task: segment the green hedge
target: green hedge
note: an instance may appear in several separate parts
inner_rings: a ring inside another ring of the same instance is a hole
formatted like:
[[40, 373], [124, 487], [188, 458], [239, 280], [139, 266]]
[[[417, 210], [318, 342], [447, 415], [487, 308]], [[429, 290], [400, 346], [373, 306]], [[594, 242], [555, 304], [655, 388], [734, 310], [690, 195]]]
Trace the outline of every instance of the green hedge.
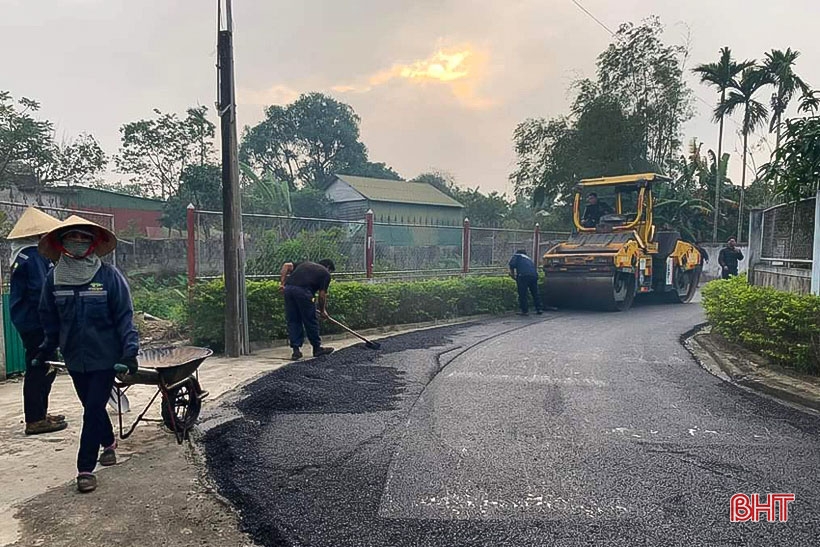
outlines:
[[[504, 277], [466, 277], [442, 280], [384, 283], [334, 282], [329, 290], [328, 311], [333, 317], [355, 329], [420, 322], [476, 314], [495, 314], [515, 310], [517, 306], [515, 283], [512, 279]], [[247, 292], [250, 341], [264, 341], [287, 338], [283, 301], [277, 281], [247, 281]], [[190, 313], [194, 343], [221, 350], [224, 338], [224, 281], [218, 280], [195, 286]], [[322, 323], [322, 333], [337, 333], [341, 330], [329, 323]]]
[[814, 374], [820, 374], [820, 297], [809, 295], [799, 295], [770, 288], [749, 285], [744, 275], [727, 280], [719, 280], [708, 283], [702, 290], [703, 304], [710, 322], [717, 331], [728, 339], [769, 357], [778, 364], [795, 368], [803, 372]]

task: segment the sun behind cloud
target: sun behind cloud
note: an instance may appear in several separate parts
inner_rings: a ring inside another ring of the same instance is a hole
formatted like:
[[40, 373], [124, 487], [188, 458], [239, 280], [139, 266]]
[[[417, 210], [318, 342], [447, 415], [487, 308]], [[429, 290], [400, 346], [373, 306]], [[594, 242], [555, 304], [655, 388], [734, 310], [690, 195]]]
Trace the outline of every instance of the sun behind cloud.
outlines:
[[341, 93], [364, 93], [393, 81], [407, 81], [417, 85], [436, 84], [448, 86], [462, 105], [471, 108], [485, 108], [493, 105], [494, 101], [478, 94], [476, 86], [483, 78], [486, 57], [477, 53], [471, 46], [467, 45], [456, 49], [439, 49], [427, 58], [406, 63], [395, 63], [389, 68], [377, 72], [362, 80], [362, 83], [332, 85], [331, 90]]

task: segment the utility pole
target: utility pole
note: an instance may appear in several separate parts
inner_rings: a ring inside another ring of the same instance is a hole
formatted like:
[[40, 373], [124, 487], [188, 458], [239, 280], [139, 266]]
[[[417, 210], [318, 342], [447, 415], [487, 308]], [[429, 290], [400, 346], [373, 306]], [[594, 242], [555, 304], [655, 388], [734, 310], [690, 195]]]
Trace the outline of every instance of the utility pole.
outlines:
[[217, 67], [218, 87], [217, 109], [221, 125], [223, 216], [224, 273], [226, 297], [225, 302], [225, 351], [227, 356], [235, 358], [248, 352], [244, 265], [244, 239], [242, 235], [242, 223], [237, 150], [236, 112], [234, 74], [232, 32], [232, 11], [231, 0], [218, 0], [218, 36], [217, 45], [218, 63]]

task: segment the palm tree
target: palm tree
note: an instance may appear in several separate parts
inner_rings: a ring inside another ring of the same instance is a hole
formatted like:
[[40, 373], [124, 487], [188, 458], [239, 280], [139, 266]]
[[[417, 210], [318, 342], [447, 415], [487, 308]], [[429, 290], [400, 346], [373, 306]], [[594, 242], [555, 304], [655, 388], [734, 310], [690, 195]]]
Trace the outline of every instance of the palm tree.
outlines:
[[795, 93], [799, 91], [803, 97], [811, 93], [810, 87], [793, 70], [796, 59], [800, 56], [800, 52], [787, 48], [787, 51], [773, 50], [767, 53], [762, 67], [768, 74], [776, 88], [771, 98], [772, 115], [769, 128], [769, 132], [776, 131], [776, 149], [780, 147], [781, 139], [781, 125], [782, 117]]
[[805, 93], [804, 93], [800, 100], [800, 104], [797, 111], [812, 115], [820, 109], [820, 91], [816, 90], [811, 90]]
[[[718, 106], [715, 112], [715, 121], [719, 122], [718, 152], [717, 157], [722, 157], [722, 142], [724, 126], [724, 119], [723, 108], [726, 101], [726, 92], [734, 83], [735, 78], [744, 70], [754, 65], [753, 61], [746, 60], [739, 62], [734, 61], [731, 56], [731, 51], [727, 46], [720, 49], [720, 60], [715, 63], [702, 64], [694, 68], [693, 72], [699, 75], [702, 83], [716, 87], [720, 95]], [[718, 238], [718, 230], [720, 210], [720, 194], [722, 185], [721, 172], [717, 170], [716, 175], [714, 211], [713, 230], [712, 237], [715, 242]]]
[[739, 80], [734, 81], [730, 88], [725, 101], [715, 109], [715, 118], [730, 115], [738, 109], [743, 108], [743, 119], [741, 130], [743, 137], [743, 151], [741, 189], [738, 213], [738, 224], [737, 239], [741, 240], [742, 236], [743, 216], [743, 205], [745, 188], [748, 147], [748, 137], [759, 127], [764, 124], [768, 116], [768, 111], [765, 105], [754, 98], [756, 93], [764, 86], [773, 83], [771, 77], [766, 70], [760, 67], [755, 66], [744, 69]]

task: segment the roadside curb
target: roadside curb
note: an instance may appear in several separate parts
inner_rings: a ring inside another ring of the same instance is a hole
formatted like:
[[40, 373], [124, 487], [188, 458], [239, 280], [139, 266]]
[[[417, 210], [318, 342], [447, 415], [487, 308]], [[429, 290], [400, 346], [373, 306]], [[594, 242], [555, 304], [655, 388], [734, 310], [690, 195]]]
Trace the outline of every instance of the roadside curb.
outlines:
[[709, 372], [725, 381], [753, 391], [767, 395], [783, 402], [802, 407], [813, 412], [820, 412], [820, 379], [796, 373], [768, 363], [766, 359], [728, 341], [718, 334], [711, 332], [710, 326], [704, 324], [683, 335], [682, 340], [683, 344], [703, 367]]

